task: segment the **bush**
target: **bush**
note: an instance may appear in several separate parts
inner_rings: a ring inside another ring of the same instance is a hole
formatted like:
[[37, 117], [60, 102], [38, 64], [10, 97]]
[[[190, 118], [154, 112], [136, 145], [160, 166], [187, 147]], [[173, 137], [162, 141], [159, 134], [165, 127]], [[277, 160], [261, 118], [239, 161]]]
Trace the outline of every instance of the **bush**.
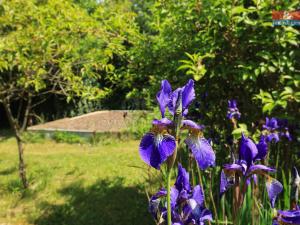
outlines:
[[36, 132], [24, 132], [22, 138], [23, 136], [23, 140], [27, 143], [43, 143], [45, 140], [45, 135], [44, 133]]
[[68, 132], [60, 131], [58, 131], [54, 133], [52, 137], [56, 142], [61, 143], [78, 144], [83, 144], [85, 141], [85, 139], [77, 134]]

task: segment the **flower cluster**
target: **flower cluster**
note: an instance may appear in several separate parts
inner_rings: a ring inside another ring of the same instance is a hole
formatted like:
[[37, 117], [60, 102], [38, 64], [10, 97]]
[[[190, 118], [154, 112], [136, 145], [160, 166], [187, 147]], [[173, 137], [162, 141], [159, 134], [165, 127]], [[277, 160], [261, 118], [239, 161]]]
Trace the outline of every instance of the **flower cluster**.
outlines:
[[228, 105], [227, 118], [230, 119], [240, 119], [241, 115], [241, 112], [240, 114], [238, 107], [237, 109], [237, 104], [236, 100], [233, 99], [228, 101]]
[[[210, 211], [204, 207], [204, 194], [201, 186], [199, 185], [191, 187], [189, 180], [189, 174], [179, 163], [178, 168], [178, 175], [176, 181], [174, 185], [171, 189], [171, 203], [172, 221], [172, 225], [204, 225], [204, 222], [208, 220], [212, 221], [212, 215]], [[151, 197], [149, 205], [149, 210], [157, 222], [159, 224], [163, 224], [166, 219], [166, 214], [167, 212], [166, 207], [161, 200], [161, 198], [167, 195], [167, 190], [163, 188]]]
[[[215, 165], [215, 154], [210, 144], [203, 136], [202, 129], [203, 131], [203, 126], [196, 123], [190, 120], [181, 119], [187, 116], [189, 106], [195, 97], [194, 84], [194, 80], [189, 80], [185, 86], [178, 88], [172, 92], [171, 86], [167, 80], [163, 80], [161, 84], [161, 88], [156, 96], [161, 113], [162, 119], [154, 119], [152, 122], [152, 127], [151, 131], [145, 134], [142, 138], [139, 149], [142, 160], [149, 165], [157, 169], [160, 169], [161, 164], [165, 162], [169, 157], [173, 155], [176, 151], [177, 128], [182, 129], [187, 129], [189, 133], [185, 140], [185, 142], [195, 158], [199, 166], [202, 170]], [[168, 107], [170, 113], [174, 116], [173, 121], [165, 117], [165, 112]]]
[[[248, 186], [252, 179], [256, 184], [258, 181], [258, 175], [265, 177], [267, 191], [272, 208], [274, 205], [278, 194], [282, 191], [283, 187], [281, 183], [269, 175], [270, 173], [274, 173], [276, 170], [265, 165], [256, 163], [265, 159], [268, 153], [268, 142], [271, 142], [274, 138], [275, 142], [279, 140], [279, 132], [284, 126], [286, 137], [290, 138], [287, 128], [287, 124], [284, 123], [275, 118], [266, 118], [266, 122], [263, 126], [263, 131], [257, 144], [251, 139], [242, 134], [238, 151], [238, 160], [235, 160], [234, 153], [232, 153], [233, 162], [230, 164], [225, 164], [221, 173], [220, 190], [221, 197], [230, 187], [235, 185], [239, 187], [242, 182], [243, 189], [237, 191], [239, 196], [239, 201], [235, 207], [240, 207], [243, 201], [243, 198]], [[237, 102], [234, 100], [229, 100], [229, 107], [227, 117], [230, 118], [239, 119], [241, 115], [237, 107]], [[236, 119], [232, 122], [236, 125]]]
[[270, 142], [274, 140], [275, 143], [279, 141], [280, 139], [280, 137], [285, 138], [290, 141], [292, 140], [291, 136], [289, 132], [287, 120], [274, 118], [275, 117], [271, 118], [266, 117], [265, 123], [263, 126], [263, 133], [265, 133], [267, 142]]
[[239, 152], [239, 159], [235, 161], [231, 164], [225, 164], [221, 173], [220, 192], [221, 195], [229, 189], [235, 182], [239, 182], [243, 181], [246, 188], [248, 186], [252, 179], [256, 182], [257, 180], [257, 175], [261, 175], [266, 177], [266, 185], [268, 194], [272, 207], [274, 207], [275, 202], [277, 195], [281, 192], [283, 188], [281, 183], [268, 175], [268, 174], [277, 171], [274, 169], [261, 164], [254, 164], [258, 161], [264, 159], [267, 153], [267, 146], [265, 142], [264, 137], [261, 138], [259, 143], [255, 144], [251, 139], [246, 137], [242, 135]]

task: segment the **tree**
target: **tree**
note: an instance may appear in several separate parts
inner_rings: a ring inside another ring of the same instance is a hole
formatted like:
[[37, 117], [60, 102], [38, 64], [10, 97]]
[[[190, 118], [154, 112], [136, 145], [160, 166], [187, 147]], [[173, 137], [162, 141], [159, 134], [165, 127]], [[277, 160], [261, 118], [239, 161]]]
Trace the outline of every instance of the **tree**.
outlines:
[[[33, 116], [32, 110], [50, 94], [66, 96], [67, 100], [80, 97], [92, 100], [103, 97], [111, 90], [101, 88], [97, 83], [101, 77], [109, 76], [114, 67], [111, 63], [114, 57], [123, 54], [125, 37], [122, 33], [112, 32], [98, 19], [87, 12], [71, 1], [55, 0], [49, 1], [19, 0], [4, 1], [0, 7], [0, 102], [4, 107], [18, 145], [19, 161], [19, 172], [24, 188], [28, 187], [24, 158], [24, 146], [22, 138], [22, 134], [28, 123], [29, 118]], [[19, 108], [13, 111], [15, 107]]]

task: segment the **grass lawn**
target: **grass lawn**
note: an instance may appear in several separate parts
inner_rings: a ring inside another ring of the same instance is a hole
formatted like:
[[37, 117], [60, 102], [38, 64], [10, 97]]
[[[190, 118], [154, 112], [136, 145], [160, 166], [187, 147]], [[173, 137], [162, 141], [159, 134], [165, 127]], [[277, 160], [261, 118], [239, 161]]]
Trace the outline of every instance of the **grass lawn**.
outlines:
[[26, 192], [22, 191], [18, 175], [18, 158], [16, 144], [13, 138], [0, 141], [0, 224], [19, 225], [23, 224], [50, 225], [106, 225], [110, 224], [125, 225], [149, 225], [153, 223], [147, 209], [147, 200], [144, 190], [146, 177], [144, 170], [145, 166], [138, 156], [138, 141], [131, 141], [97, 146], [70, 144], [59, 144], [49, 140], [42, 143], [26, 144], [25, 157], [30, 187]]

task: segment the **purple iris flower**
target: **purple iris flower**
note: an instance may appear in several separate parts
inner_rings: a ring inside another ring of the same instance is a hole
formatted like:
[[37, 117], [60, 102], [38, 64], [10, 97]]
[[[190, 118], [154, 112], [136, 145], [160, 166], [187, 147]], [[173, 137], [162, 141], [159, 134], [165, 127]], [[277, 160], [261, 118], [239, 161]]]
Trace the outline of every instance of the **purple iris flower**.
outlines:
[[159, 92], [157, 93], [156, 98], [158, 102], [162, 117], [165, 117], [165, 110], [168, 105], [168, 107], [170, 112], [173, 116], [176, 112], [177, 102], [180, 97], [181, 102], [180, 102], [179, 106], [182, 107], [180, 110], [181, 111], [183, 116], [186, 116], [188, 112], [188, 108], [191, 103], [195, 98], [194, 82], [191, 78], [184, 87], [178, 88], [173, 92], [170, 84], [167, 80], [163, 80], [161, 83], [161, 88]]
[[183, 120], [182, 124], [183, 124], [182, 128], [184, 129], [188, 129], [189, 131], [188, 137], [185, 140], [185, 142], [189, 148], [197, 162], [198, 165], [200, 169], [204, 170], [208, 168], [208, 167], [212, 167], [215, 166], [215, 154], [210, 144], [207, 139], [205, 139], [202, 135], [203, 126], [199, 125], [194, 122], [190, 120]]
[[[212, 221], [212, 215], [210, 211], [204, 207], [204, 194], [202, 189], [200, 185], [194, 186], [196, 187], [191, 187], [189, 181], [189, 175], [185, 169], [179, 164], [178, 169], [178, 175], [175, 184], [171, 189], [171, 201], [172, 221], [172, 225], [204, 225], [204, 222], [208, 220]], [[167, 193], [165, 189], [161, 189], [161, 190], [151, 197], [149, 204], [149, 209], [151, 213], [157, 221], [161, 223], [166, 220], [166, 207], [162, 203], [161, 198], [166, 196]]]
[[139, 148], [140, 155], [143, 161], [149, 165], [157, 169], [160, 169], [160, 165], [167, 160], [168, 157], [172, 155], [176, 147], [176, 142], [175, 138], [167, 133], [168, 126], [172, 125], [172, 121], [171, 121], [166, 118], [159, 120], [155, 119], [152, 123], [153, 126], [151, 131], [145, 134], [142, 138]]
[[236, 118], [234, 119], [239, 119], [241, 115], [241, 114], [238, 109], [237, 107], [237, 103], [236, 100], [233, 99], [228, 101], [228, 105], [227, 118], [229, 119]]
[[271, 205], [273, 208], [278, 194], [282, 191], [283, 188], [280, 182], [270, 177], [268, 173], [277, 171], [275, 169], [259, 164], [254, 164], [255, 160], [263, 159], [266, 155], [267, 149], [263, 135], [260, 141], [257, 145], [250, 139], [242, 135], [240, 149], [239, 159], [231, 164], [225, 164], [221, 173], [220, 187], [220, 191], [221, 197], [235, 182], [235, 177], [241, 178], [247, 185], [250, 183], [251, 179], [255, 180], [257, 175], [262, 175], [267, 177], [266, 187]]
[[287, 224], [296, 225], [300, 225], [300, 211], [299, 207], [295, 207], [297, 208], [293, 210], [284, 210], [286, 211], [278, 210], [277, 212], [277, 216], [273, 221], [273, 225]]
[[289, 131], [288, 124], [288, 120], [284, 119], [278, 119], [277, 122], [278, 120], [278, 125], [280, 129], [280, 134], [279, 132], [280, 137], [285, 137], [288, 141], [292, 141], [292, 138]]
[[168, 106], [169, 110], [172, 115], [174, 115], [178, 109], [176, 109], [178, 100], [179, 98], [183, 99], [181, 101], [180, 107], [182, 107], [183, 108], [179, 110], [181, 111], [183, 116], [186, 116], [188, 112], [188, 108], [191, 103], [195, 98], [194, 82], [191, 78], [184, 87], [178, 88], [171, 94], [171, 98], [169, 103]]
[[273, 117], [270, 119], [267, 117], [266, 116], [266, 121], [264, 126], [263, 124], [263, 128], [269, 130], [269, 131], [273, 131], [279, 128], [277, 119]]
[[279, 135], [277, 131], [278, 127], [279, 128], [277, 119], [273, 117], [274, 118], [269, 119], [267, 116], [266, 119], [265, 125], [263, 125], [263, 129], [267, 130], [268, 132], [267, 136], [266, 137], [266, 141], [268, 142], [272, 142], [270, 141], [274, 140], [276, 144], [279, 140]]
[[266, 132], [267, 131], [266, 141], [268, 142], [275, 141], [275, 143], [279, 141], [280, 139], [280, 137], [285, 137], [287, 140], [292, 141], [292, 138], [289, 132], [287, 120], [283, 119], [271, 118], [266, 117], [266, 121], [264, 126], [263, 124], [263, 128]]

